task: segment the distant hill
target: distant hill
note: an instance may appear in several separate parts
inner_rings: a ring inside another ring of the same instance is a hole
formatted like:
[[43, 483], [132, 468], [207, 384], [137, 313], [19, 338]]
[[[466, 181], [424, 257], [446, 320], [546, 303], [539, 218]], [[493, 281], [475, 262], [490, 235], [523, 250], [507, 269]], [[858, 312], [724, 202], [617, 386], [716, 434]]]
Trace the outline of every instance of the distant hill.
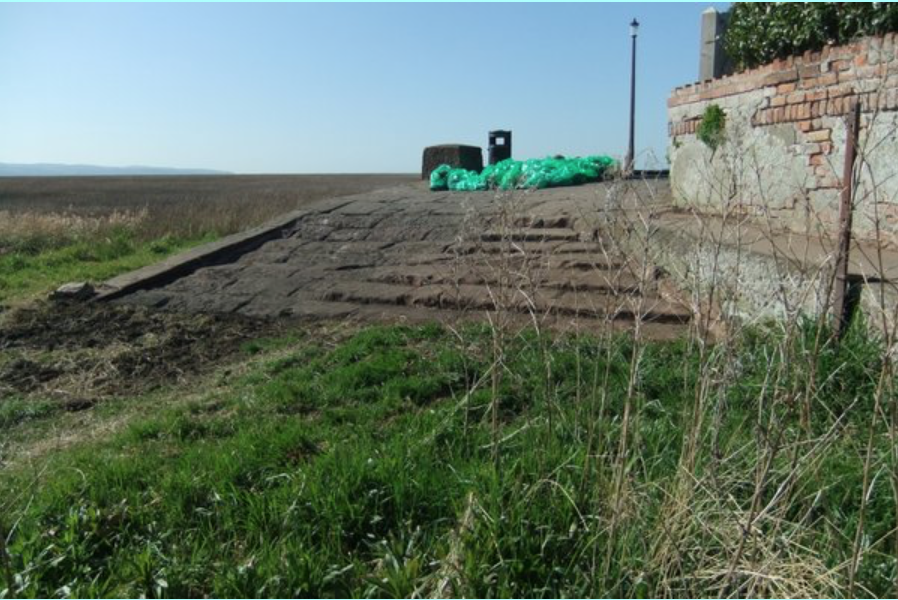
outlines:
[[140, 175], [219, 175], [230, 174], [229, 172], [206, 169], [185, 169], [139, 166], [112, 167], [91, 165], [78, 165], [47, 163], [25, 164], [0, 163], [0, 177], [29, 176], [117, 176]]

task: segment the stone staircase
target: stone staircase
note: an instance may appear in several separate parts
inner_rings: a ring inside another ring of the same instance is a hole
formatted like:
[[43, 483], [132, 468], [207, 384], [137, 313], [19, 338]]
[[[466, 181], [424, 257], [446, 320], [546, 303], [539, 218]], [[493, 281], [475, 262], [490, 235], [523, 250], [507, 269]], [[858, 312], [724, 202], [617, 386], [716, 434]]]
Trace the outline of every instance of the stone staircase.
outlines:
[[498, 201], [490, 194], [473, 194], [465, 199], [456, 194], [401, 190], [354, 197], [319, 212], [311, 211], [284, 228], [280, 236], [221, 264], [209, 265], [159, 287], [137, 291], [121, 299], [181, 311], [237, 312], [250, 315], [387, 320], [482, 319], [486, 314], [499, 312], [523, 323], [539, 322], [557, 328], [626, 329], [639, 323], [648, 336], [675, 337], [685, 332], [693, 316], [662, 271], [621, 250], [609, 238], [574, 215], [571, 210], [582, 210], [586, 203], [554, 190], [528, 192], [516, 218], [502, 217]]

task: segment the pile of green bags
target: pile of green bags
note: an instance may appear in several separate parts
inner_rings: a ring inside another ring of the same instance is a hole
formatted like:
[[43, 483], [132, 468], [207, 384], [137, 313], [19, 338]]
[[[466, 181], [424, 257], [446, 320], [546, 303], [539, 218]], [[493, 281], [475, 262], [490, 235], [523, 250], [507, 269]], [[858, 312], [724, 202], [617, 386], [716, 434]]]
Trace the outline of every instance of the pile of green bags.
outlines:
[[553, 187], [572, 186], [601, 180], [608, 170], [617, 163], [607, 155], [569, 158], [561, 157], [519, 161], [508, 159], [487, 167], [480, 173], [463, 169], [456, 169], [444, 164], [436, 168], [430, 175], [430, 189], [434, 191], [446, 190], [457, 191], [483, 191], [493, 189], [505, 190], [534, 188], [539, 189]]

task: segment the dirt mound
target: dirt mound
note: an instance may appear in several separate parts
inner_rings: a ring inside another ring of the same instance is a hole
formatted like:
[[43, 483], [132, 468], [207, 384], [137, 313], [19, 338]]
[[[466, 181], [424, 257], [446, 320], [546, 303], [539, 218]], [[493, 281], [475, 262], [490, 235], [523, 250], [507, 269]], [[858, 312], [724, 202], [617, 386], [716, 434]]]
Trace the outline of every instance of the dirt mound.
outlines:
[[6, 315], [0, 333], [0, 356], [6, 355], [8, 360], [0, 366], [0, 390], [23, 394], [54, 388], [103, 396], [130, 394], [182, 379], [198, 373], [236, 353], [244, 342], [275, 331], [273, 322], [237, 315], [181, 314], [157, 311], [137, 306], [89, 304], [44, 303]]

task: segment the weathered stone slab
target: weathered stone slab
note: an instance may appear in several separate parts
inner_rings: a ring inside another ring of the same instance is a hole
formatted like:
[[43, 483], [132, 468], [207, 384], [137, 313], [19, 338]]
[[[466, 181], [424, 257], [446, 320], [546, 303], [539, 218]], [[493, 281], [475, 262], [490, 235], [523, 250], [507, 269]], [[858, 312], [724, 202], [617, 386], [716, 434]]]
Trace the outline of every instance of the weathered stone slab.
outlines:
[[593, 229], [579, 227], [586, 215], [601, 211], [609, 183], [581, 187], [520, 193], [510, 198], [489, 193], [453, 194], [431, 193], [422, 187], [408, 186], [352, 197], [284, 217], [268, 228], [171, 259], [169, 272], [164, 264], [148, 269], [149, 280], [132, 273], [118, 295], [124, 301], [182, 311], [233, 312], [256, 316], [357, 319], [406, 319], [465, 318], [501, 308], [525, 323], [535, 315], [562, 325], [578, 319], [592, 327], [607, 327], [611, 323], [631, 323], [638, 316], [656, 321], [655, 335], [668, 336], [689, 320], [689, 309], [658, 295], [656, 281], [641, 281], [625, 257], [608, 254]]

